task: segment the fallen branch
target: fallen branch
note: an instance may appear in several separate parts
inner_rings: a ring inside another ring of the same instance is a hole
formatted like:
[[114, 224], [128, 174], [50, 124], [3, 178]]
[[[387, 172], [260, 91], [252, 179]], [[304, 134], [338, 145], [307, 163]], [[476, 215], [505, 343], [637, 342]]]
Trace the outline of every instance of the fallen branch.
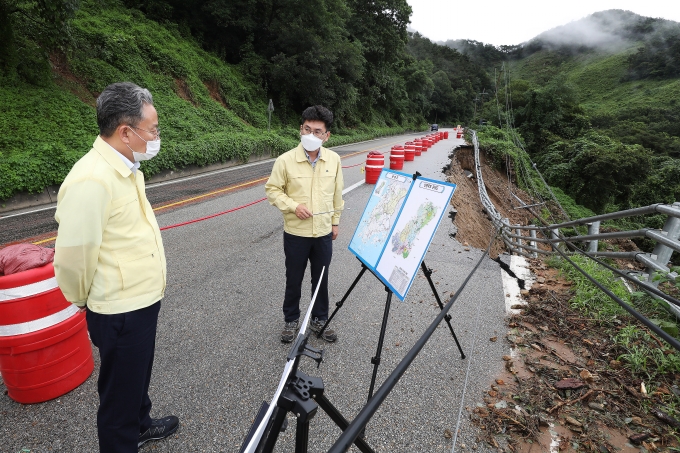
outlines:
[[647, 396], [637, 392], [633, 389], [629, 387], [621, 381], [618, 377], [614, 376], [611, 377], [629, 393], [634, 396], [638, 398], [650, 398]]
[[565, 405], [570, 405], [586, 398], [594, 393], [594, 390], [591, 389], [583, 395], [575, 399], [568, 401], [566, 401], [559, 403], [548, 410], [548, 413], [552, 413], [555, 410]]
[[649, 411], [660, 420], [675, 428], [680, 428], [680, 422], [659, 409], [655, 407]]
[[491, 410], [498, 415], [504, 418], [508, 419], [514, 423], [521, 426], [524, 430], [528, 430], [528, 428], [522, 423], [509, 416], [494, 408]]

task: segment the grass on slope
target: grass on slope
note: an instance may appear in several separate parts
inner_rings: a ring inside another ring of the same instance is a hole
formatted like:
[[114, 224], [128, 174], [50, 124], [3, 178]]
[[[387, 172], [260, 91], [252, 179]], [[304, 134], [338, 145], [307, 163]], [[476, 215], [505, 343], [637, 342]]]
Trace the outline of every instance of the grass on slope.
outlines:
[[[235, 159], [246, 161], [252, 155], [277, 155], [295, 146], [299, 140], [297, 128], [282, 124], [273, 114], [271, 134], [267, 132], [267, 96], [263, 90], [243, 77], [238, 67], [229, 65], [204, 50], [190, 37], [183, 36], [173, 24], [161, 25], [148, 19], [139, 11], [126, 9], [116, 1], [83, 0], [71, 27], [68, 47], [50, 57], [52, 69], [41, 72], [38, 64], [32, 85], [15, 79], [0, 83], [0, 179], [0, 201], [18, 192], [39, 192], [47, 186], [60, 183], [78, 158], [88, 151], [97, 133], [94, 103], [97, 95], [110, 83], [129, 80], [152, 91], [162, 133], [162, 150], [156, 158], [142, 163], [142, 168], [147, 176], [169, 169], [174, 170], [190, 165], [205, 165]], [[329, 147], [404, 131], [403, 127], [389, 127], [383, 124], [354, 130], [334, 131]]]

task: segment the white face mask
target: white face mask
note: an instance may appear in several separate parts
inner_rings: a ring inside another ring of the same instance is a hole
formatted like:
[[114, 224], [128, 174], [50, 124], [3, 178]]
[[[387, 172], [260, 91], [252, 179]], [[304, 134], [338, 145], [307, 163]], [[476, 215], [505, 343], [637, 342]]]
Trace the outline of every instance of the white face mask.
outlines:
[[301, 135], [301, 141], [304, 149], [310, 152], [316, 151], [320, 148], [323, 143], [323, 139], [320, 139], [311, 133], [306, 135]]
[[160, 149], [161, 141], [160, 139], [149, 141], [145, 140], [131, 128], [132, 132], [136, 135], [146, 143], [146, 153], [140, 153], [136, 152], [131, 148], [127, 145], [129, 149], [133, 152], [133, 158], [135, 162], [140, 162], [145, 160], [149, 160], [156, 156]]

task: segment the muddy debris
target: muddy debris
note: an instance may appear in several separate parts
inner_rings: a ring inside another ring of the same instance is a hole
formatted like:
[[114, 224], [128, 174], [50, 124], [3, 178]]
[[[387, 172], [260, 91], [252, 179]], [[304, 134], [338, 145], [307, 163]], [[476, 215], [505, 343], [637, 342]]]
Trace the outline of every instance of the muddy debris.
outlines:
[[680, 422], [663, 410], [667, 405], [680, 403], [680, 377], [670, 373], [657, 378], [654, 382], [636, 379], [618, 358], [624, 351], [610, 340], [611, 334], [603, 323], [593, 319], [587, 319], [570, 307], [571, 290], [554, 269], [538, 268], [539, 261], [532, 261], [533, 272], [542, 272], [546, 282], [542, 287], [535, 285], [529, 290], [522, 310], [508, 319], [508, 331], [504, 338], [514, 354], [502, 356], [505, 366], [505, 373], [495, 378], [484, 398], [485, 406], [474, 409], [471, 416], [481, 433], [478, 440], [500, 451], [519, 453], [580, 451], [622, 453], [664, 451], [677, 451]]

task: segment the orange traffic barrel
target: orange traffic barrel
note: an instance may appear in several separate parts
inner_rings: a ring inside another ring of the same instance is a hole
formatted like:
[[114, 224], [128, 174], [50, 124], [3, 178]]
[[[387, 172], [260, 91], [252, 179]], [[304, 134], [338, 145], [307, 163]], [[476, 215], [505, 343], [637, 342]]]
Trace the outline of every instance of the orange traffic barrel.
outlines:
[[462, 138], [463, 131], [459, 129], [458, 131], [457, 129], [457, 134], [456, 138], [460, 138], [458, 139]]
[[82, 384], [92, 373], [94, 366], [84, 311], [66, 301], [56, 282], [53, 265], [50, 263], [41, 267], [6, 276], [0, 277], [0, 372], [7, 388], [8, 396], [18, 402], [27, 404], [42, 402], [59, 397]]
[[415, 157], [420, 156], [422, 155], [423, 147], [423, 143], [421, 139], [416, 139], [414, 140], [415, 146]]
[[415, 146], [416, 146], [414, 142], [407, 142], [405, 143], [404, 152], [404, 160], [407, 161], [414, 161], [415, 159], [415, 151], [416, 153]]
[[404, 151], [404, 147], [400, 145], [396, 145], [392, 147], [390, 154], [390, 169], [399, 170], [403, 169], [403, 167], [405, 156]]
[[449, 133], [448, 131], [444, 131], [443, 133], [444, 135], [444, 139], [448, 139], [449, 137], [448, 138]]
[[368, 184], [375, 184], [378, 180], [381, 172], [384, 167], [384, 155], [377, 151], [369, 151], [366, 162], [366, 169], [365, 182]]

